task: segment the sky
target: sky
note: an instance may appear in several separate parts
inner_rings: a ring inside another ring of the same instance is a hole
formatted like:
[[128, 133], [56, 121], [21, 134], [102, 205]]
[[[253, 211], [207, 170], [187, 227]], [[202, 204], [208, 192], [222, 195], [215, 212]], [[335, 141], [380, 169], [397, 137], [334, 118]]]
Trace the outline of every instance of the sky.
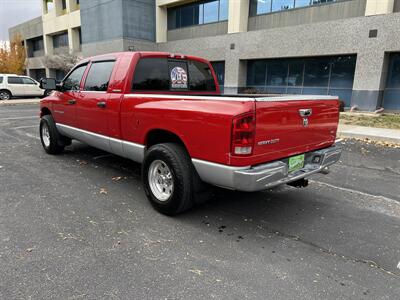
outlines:
[[8, 28], [37, 17], [41, 15], [41, 0], [0, 0], [0, 41], [5, 40], [9, 40], [8, 32]]

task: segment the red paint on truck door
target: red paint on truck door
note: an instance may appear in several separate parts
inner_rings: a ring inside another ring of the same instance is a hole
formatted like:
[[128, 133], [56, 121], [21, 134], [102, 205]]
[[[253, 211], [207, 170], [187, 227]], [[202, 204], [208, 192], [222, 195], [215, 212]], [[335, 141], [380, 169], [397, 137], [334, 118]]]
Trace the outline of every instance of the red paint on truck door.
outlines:
[[109, 115], [112, 115], [114, 110], [120, 108], [110, 103], [110, 95], [108, 88], [115, 62], [116, 61], [99, 61], [97, 62], [92, 62], [88, 71], [82, 92], [80, 94], [79, 102], [77, 106], [77, 120], [78, 128], [94, 133], [106, 136], [111, 136], [111, 133], [108, 124]]
[[87, 63], [82, 65], [78, 66], [64, 79], [62, 83], [62, 87], [61, 91], [56, 92], [57, 100], [53, 102], [53, 116], [56, 122], [62, 124], [74, 127], [77, 127], [76, 119], [77, 107], [80, 97], [80, 88], [82, 79], [84, 74], [87, 67]]

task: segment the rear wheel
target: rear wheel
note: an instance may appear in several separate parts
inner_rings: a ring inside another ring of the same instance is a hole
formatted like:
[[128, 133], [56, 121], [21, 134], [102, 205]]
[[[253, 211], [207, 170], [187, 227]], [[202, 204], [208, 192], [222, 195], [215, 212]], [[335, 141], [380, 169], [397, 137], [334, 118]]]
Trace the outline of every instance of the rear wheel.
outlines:
[[67, 144], [70, 143], [70, 139], [63, 136], [59, 133], [55, 125], [55, 123], [51, 115], [46, 115], [41, 118], [40, 127], [40, 137], [42, 145], [45, 151], [49, 154], [58, 154], [62, 152]]
[[190, 158], [184, 147], [180, 145], [171, 143], [153, 145], [146, 153], [142, 169], [142, 176], [145, 192], [150, 202], [155, 209], [160, 212], [167, 215], [176, 215], [191, 208], [196, 202], [195, 195], [196, 191], [194, 177], [194, 168]]
[[0, 90], [0, 100], [7, 100], [11, 99], [12, 95], [11, 92], [10, 92], [7, 90]]

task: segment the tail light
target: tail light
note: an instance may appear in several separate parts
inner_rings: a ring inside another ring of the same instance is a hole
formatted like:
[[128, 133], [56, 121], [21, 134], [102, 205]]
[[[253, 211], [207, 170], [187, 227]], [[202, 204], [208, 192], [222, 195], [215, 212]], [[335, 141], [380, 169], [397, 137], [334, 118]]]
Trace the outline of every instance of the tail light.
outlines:
[[232, 138], [231, 153], [234, 155], [243, 155], [241, 156], [251, 155], [253, 151], [255, 135], [255, 115], [253, 111], [252, 113], [248, 113], [243, 115], [238, 116], [233, 119], [232, 132]]

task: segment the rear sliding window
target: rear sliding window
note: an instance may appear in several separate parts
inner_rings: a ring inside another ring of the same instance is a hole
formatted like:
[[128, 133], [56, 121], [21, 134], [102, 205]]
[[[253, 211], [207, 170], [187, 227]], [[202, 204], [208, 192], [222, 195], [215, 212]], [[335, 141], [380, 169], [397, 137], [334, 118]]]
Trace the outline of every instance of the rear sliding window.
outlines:
[[188, 60], [178, 60], [162, 58], [143, 58], [138, 63], [135, 70], [134, 78], [132, 87], [134, 91], [140, 90], [155, 91], [215, 91], [216, 87], [214, 81], [211, 70], [207, 64], [200, 62]]

